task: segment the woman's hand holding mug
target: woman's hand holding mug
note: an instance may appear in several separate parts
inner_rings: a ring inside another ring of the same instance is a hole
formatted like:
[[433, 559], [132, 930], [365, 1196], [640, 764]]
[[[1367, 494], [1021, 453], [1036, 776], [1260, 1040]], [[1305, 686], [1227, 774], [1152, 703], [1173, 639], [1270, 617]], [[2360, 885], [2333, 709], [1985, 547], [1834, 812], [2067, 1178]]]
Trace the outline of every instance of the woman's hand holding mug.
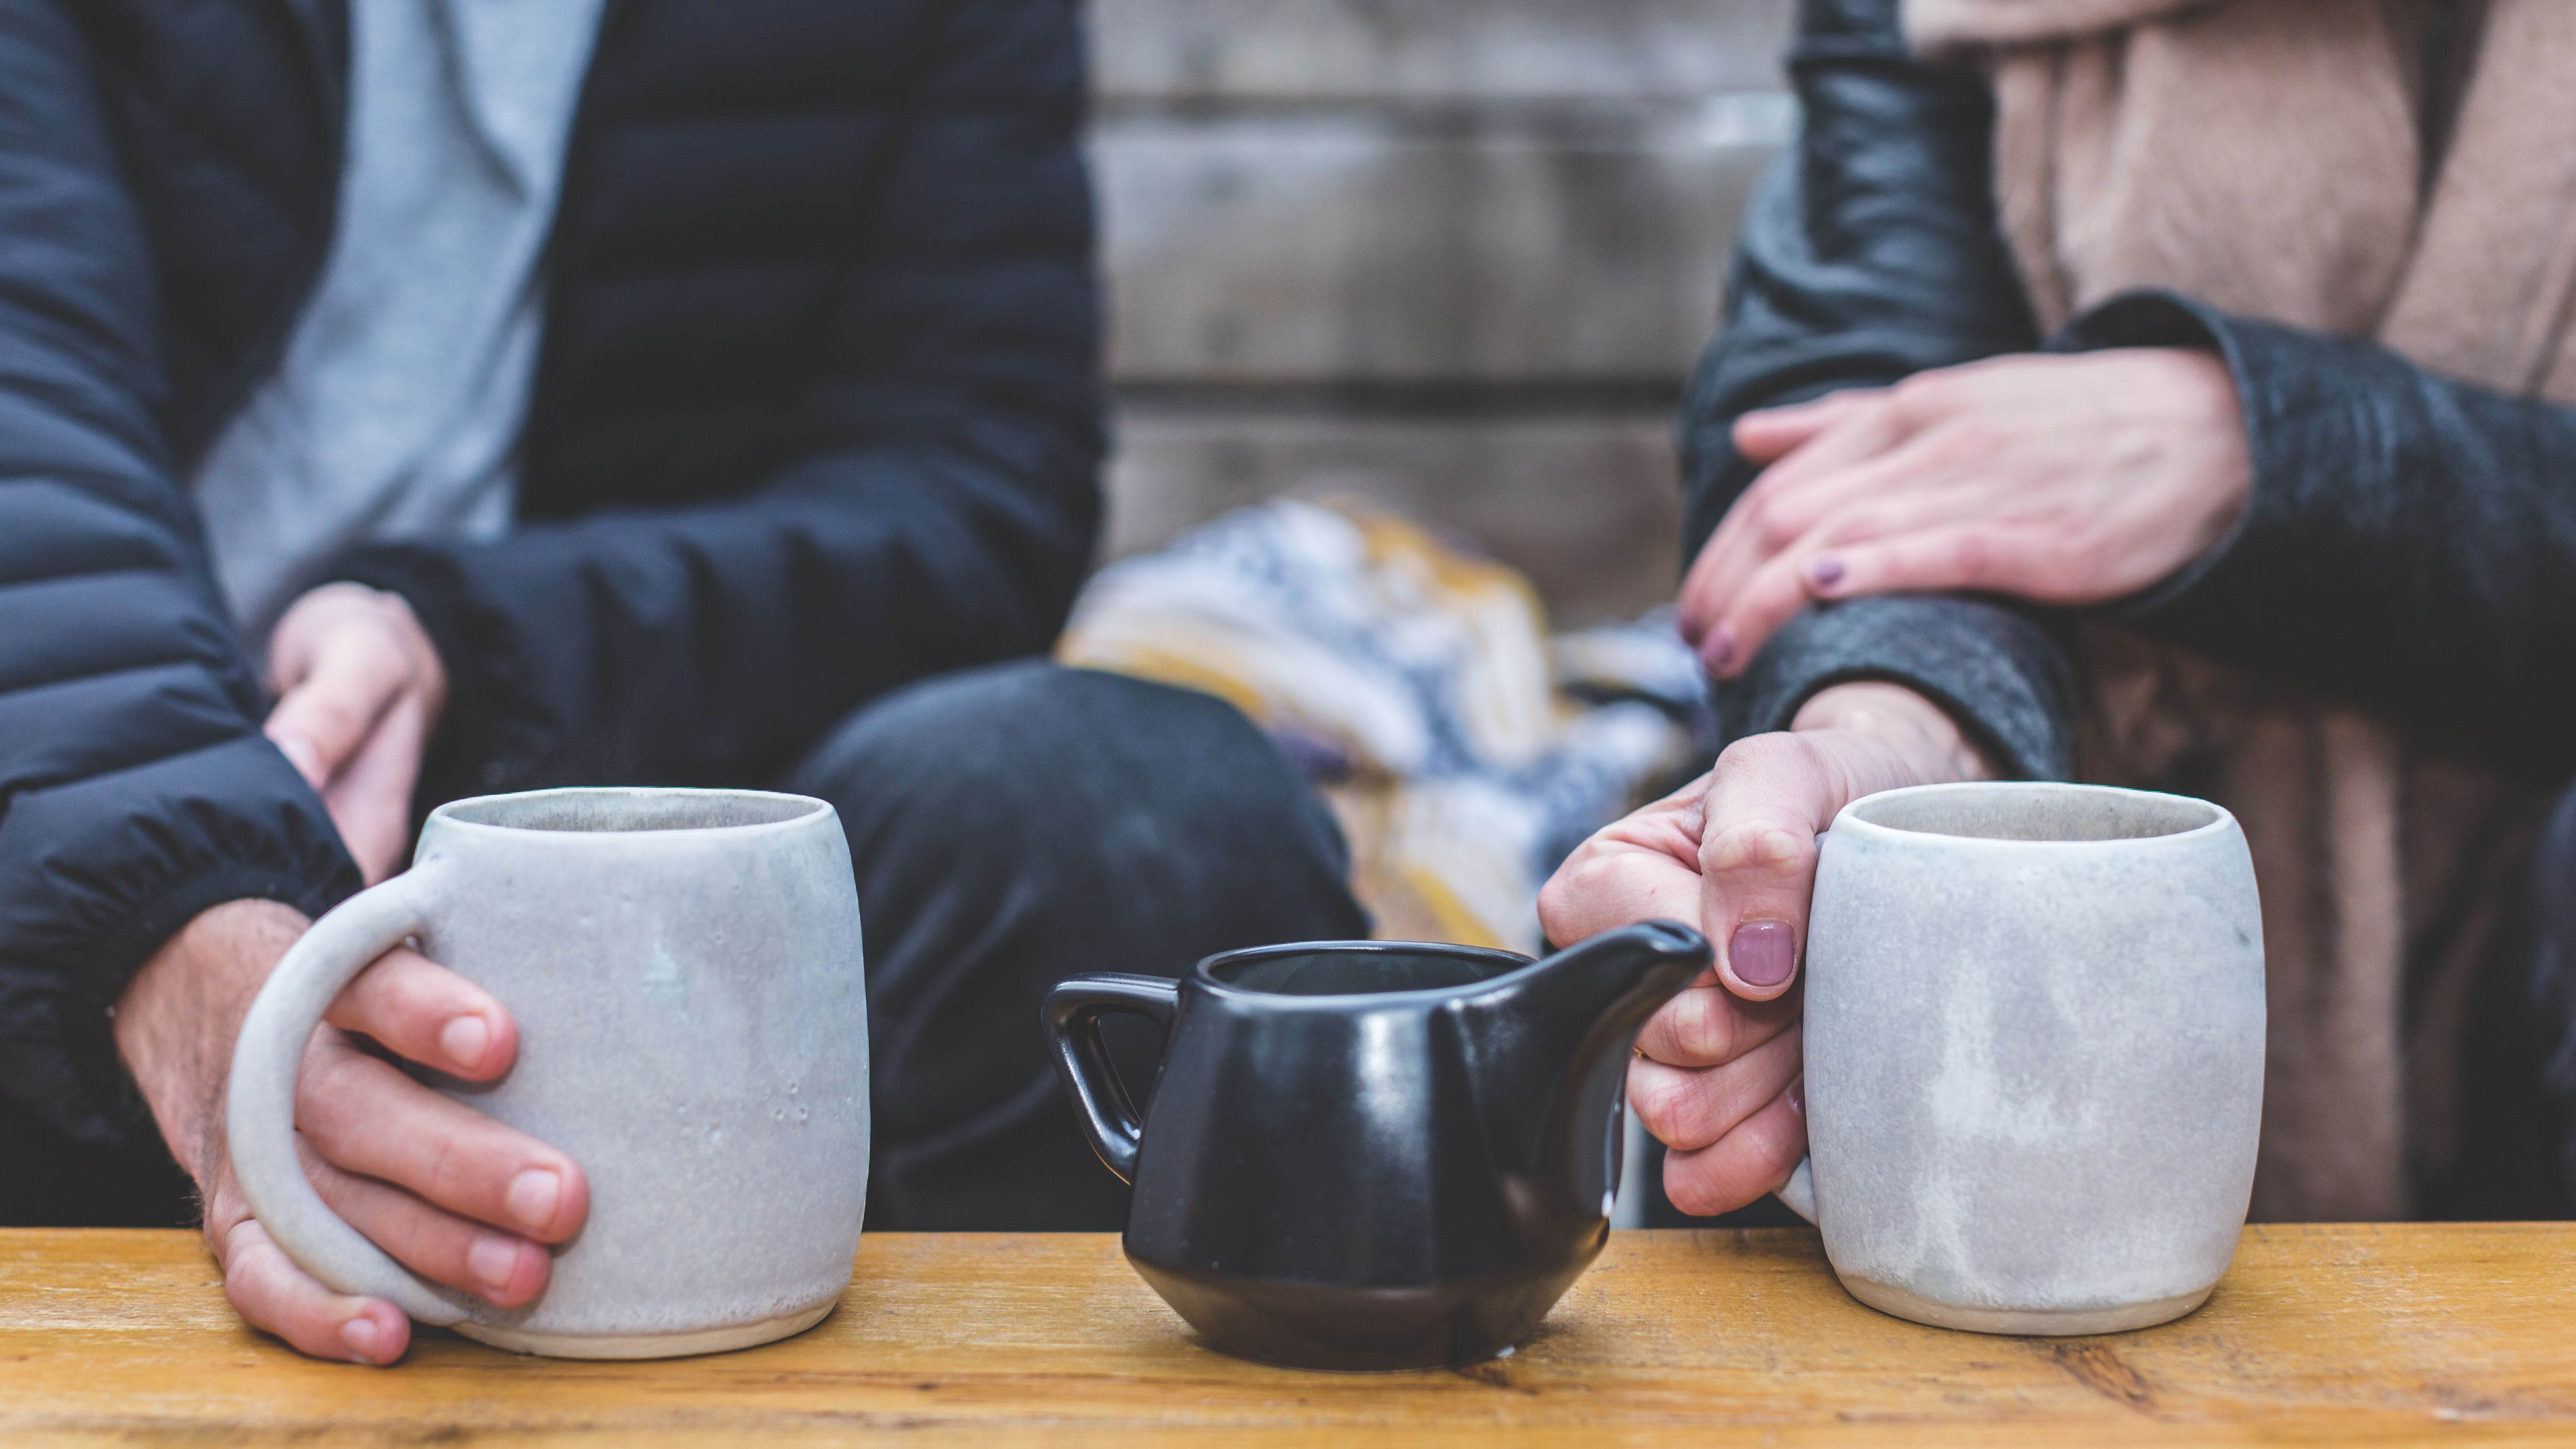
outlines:
[[1740, 739], [1700, 781], [1599, 831], [1558, 870], [1540, 894], [1540, 917], [1550, 940], [1563, 947], [1613, 927], [1656, 918], [1694, 922], [1720, 949], [1718, 964], [1661, 1010], [1644, 1029], [1629, 1075], [1630, 1103], [1649, 1132], [1667, 1145], [1665, 1192], [1686, 1213], [1713, 1214], [1745, 1205], [1782, 1186], [1806, 1150], [1796, 981], [1817, 857], [1816, 838], [1850, 800], [1890, 788], [1993, 777], [1994, 771], [1946, 712], [1901, 685], [1862, 681], [1821, 690], [1801, 709], [1790, 730]]

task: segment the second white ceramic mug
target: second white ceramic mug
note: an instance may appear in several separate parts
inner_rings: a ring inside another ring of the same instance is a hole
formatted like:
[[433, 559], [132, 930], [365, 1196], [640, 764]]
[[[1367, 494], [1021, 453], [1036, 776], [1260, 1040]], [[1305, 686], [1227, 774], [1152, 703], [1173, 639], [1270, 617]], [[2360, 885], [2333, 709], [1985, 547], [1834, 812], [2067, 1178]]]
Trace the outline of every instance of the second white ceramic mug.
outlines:
[[2266, 1011], [2259, 905], [2250, 854], [2234, 817], [2208, 801], [2103, 787], [2040, 783], [1974, 783], [1893, 790], [1848, 804], [1822, 841], [1809, 930], [1803, 1040], [1809, 1155], [1780, 1197], [1819, 1226], [1834, 1270], [1857, 1299], [1895, 1315], [1939, 1326], [2012, 1334], [2087, 1334], [2151, 1326], [2196, 1309], [2227, 1269], [2247, 1212], [2260, 1128]]
[[[416, 1319], [513, 1350], [583, 1358], [658, 1357], [744, 1347], [799, 1331], [827, 1315], [851, 1277], [866, 1192], [869, 1143], [868, 1044], [860, 920], [848, 844], [832, 806], [810, 797], [728, 790], [566, 789], [456, 801], [431, 812], [410, 871], [357, 895], [318, 921], [277, 966], [243, 1024], [232, 1071], [227, 1121], [236, 1176], [254, 1215], [294, 1261], [339, 1292], [387, 1297]], [[305, 1044], [332, 998], [380, 954], [406, 940], [499, 998], [519, 1025], [519, 1058], [498, 1083], [438, 1083], [449, 1094], [572, 1155], [590, 1180], [591, 1212], [535, 1302], [507, 1311], [417, 1277], [332, 1213], [306, 1179], [293, 1146], [296, 1075]]]

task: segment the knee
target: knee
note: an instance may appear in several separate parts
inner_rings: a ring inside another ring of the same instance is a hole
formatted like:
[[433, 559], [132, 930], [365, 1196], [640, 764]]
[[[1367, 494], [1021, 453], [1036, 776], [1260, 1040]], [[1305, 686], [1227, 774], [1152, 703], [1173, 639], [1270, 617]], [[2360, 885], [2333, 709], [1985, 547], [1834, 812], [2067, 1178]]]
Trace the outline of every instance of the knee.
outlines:
[[1333, 819], [1289, 760], [1240, 711], [1210, 695], [1119, 675], [1023, 660], [940, 676], [879, 699], [846, 721], [798, 771], [795, 788], [834, 801], [856, 848], [876, 837], [1025, 859], [1030, 852], [1090, 851], [1102, 864], [1144, 869], [1217, 857], [1295, 859], [1338, 880], [1346, 872], [1347, 852]]
[[2576, 790], [2570, 790], [2556, 802], [2532, 849], [2524, 884], [2526, 927], [2538, 951], [2544, 978], [2563, 973], [2571, 952], [2576, 952]]

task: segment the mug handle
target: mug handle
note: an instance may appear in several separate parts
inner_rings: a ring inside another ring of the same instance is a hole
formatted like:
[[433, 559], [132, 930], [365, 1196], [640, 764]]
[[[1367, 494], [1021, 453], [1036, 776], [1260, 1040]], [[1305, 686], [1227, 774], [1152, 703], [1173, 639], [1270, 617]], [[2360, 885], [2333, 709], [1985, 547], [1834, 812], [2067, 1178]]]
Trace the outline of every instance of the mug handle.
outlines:
[[298, 1071], [308, 1043], [329, 1005], [346, 985], [381, 955], [411, 937], [428, 934], [442, 899], [442, 870], [434, 860], [352, 897], [322, 917], [283, 956], [256, 998], [242, 1025], [231, 1068], [226, 1117], [232, 1170], [253, 1216], [291, 1259], [337, 1292], [388, 1298], [416, 1321], [444, 1326], [476, 1316], [473, 1300], [425, 1281], [398, 1263], [331, 1211], [311, 1185], [297, 1156], [294, 1112]]
[[1785, 1184], [1773, 1194], [1785, 1206], [1812, 1225], [1819, 1223], [1813, 1184], [1811, 1155], [1804, 1155]]
[[1084, 1128], [1100, 1160], [1124, 1182], [1133, 1182], [1141, 1140], [1142, 1121], [1108, 1054], [1101, 1034], [1100, 1017], [1115, 1012], [1151, 1018], [1168, 1034], [1177, 1011], [1179, 983], [1171, 979], [1105, 972], [1069, 978], [1050, 990], [1043, 1003], [1042, 1020], [1060, 1081], [1075, 1103]]

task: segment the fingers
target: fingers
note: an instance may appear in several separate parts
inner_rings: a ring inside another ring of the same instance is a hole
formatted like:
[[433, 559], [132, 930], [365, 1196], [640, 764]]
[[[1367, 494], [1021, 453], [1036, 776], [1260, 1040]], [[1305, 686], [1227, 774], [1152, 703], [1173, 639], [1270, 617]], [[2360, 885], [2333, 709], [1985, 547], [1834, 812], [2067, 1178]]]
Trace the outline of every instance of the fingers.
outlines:
[[[323, 1032], [308, 1053], [298, 1086], [297, 1123], [320, 1154], [339, 1169], [382, 1180], [459, 1215], [543, 1242], [562, 1242], [577, 1232], [587, 1213], [587, 1180], [569, 1156], [422, 1085], [375, 1056], [360, 1051], [334, 1032]], [[407, 1261], [418, 1245], [379, 1237], [379, 1245]], [[422, 1271], [441, 1272], [440, 1265], [424, 1262]]]
[[1938, 429], [1895, 438], [1878, 451], [1824, 468], [1807, 466], [1823, 452], [1820, 446], [1802, 450], [1767, 476], [1753, 543], [1723, 566], [1735, 570], [1730, 587], [1711, 592], [1710, 637], [1700, 642], [1703, 659], [1718, 678], [1737, 676], [1765, 642], [1813, 599], [1812, 562], [1836, 545], [1935, 524], [1948, 525], [1990, 519], [1998, 509], [1988, 481], [1956, 470], [1957, 440]]
[[338, 995], [324, 1018], [333, 1026], [369, 1037], [400, 1056], [458, 1078], [479, 1081], [496, 1079], [514, 1062], [517, 1045], [515, 1021], [495, 998], [477, 986], [405, 945], [386, 952]]
[[1698, 863], [1700, 807], [1703, 779], [1598, 831], [1572, 854], [1542, 887], [1537, 906], [1545, 937], [1561, 949], [1600, 932], [1646, 920], [1697, 921], [1701, 895]]
[[376, 884], [394, 872], [411, 837], [412, 800], [427, 739], [427, 714], [418, 696], [407, 691], [397, 697], [356, 752], [323, 790], [325, 807], [368, 884]]
[[1751, 657], [1751, 648], [1730, 628], [1739, 590], [1766, 561], [1809, 532], [1824, 505], [1810, 490], [1813, 481], [1888, 452], [1906, 441], [1908, 427], [1884, 397], [1869, 394], [1848, 401], [1822, 430], [1765, 471], [1733, 505], [1688, 572], [1679, 597], [1678, 623], [1713, 672], [1727, 678]]
[[1629, 1073], [1629, 1099], [1642, 1125], [1660, 1141], [1677, 1151], [1695, 1151], [1720, 1141], [1783, 1092], [1802, 1070], [1801, 1032], [1791, 1026], [1722, 1065], [1687, 1070], [1651, 1059], [1632, 1062]]
[[437, 1209], [411, 1193], [340, 1169], [322, 1159], [308, 1140], [300, 1144], [309, 1180], [333, 1212], [418, 1274], [437, 1282], [475, 1294], [502, 1308], [516, 1307], [536, 1299], [550, 1277], [552, 1258], [546, 1247], [521, 1235], [479, 1224]]
[[294, 601], [273, 631], [270, 649], [271, 684], [281, 695], [264, 729], [317, 790], [349, 766], [396, 699], [408, 694], [421, 703], [425, 722], [444, 704], [444, 675], [434, 647], [401, 597], [351, 583], [333, 583], [309, 591]]
[[412, 682], [409, 658], [395, 650], [334, 646], [316, 650], [310, 670], [284, 692], [262, 729], [316, 789], [325, 787], [356, 754], [396, 698]]
[[1707, 1068], [1728, 1063], [1780, 1035], [1798, 1020], [1797, 1002], [1784, 996], [1766, 1001], [1745, 1001], [1732, 994], [1712, 971], [1657, 1010], [1640, 1034], [1637, 1045], [1646, 1058], [1672, 1068]]
[[1816, 597], [1829, 599], [1899, 591], [1972, 590], [2007, 593], [2049, 601], [2057, 594], [2070, 592], [2056, 576], [2074, 560], [2046, 546], [2026, 531], [2006, 526], [1968, 525], [1943, 527], [1846, 545], [1819, 553], [1805, 562], [1801, 581]]
[[1739, 454], [1749, 461], [1767, 465], [1886, 396], [1886, 389], [1843, 389], [1808, 402], [1752, 411], [1739, 416], [1730, 434]]
[[1800, 567], [1806, 556], [1796, 549], [1777, 551], [1754, 567], [1732, 592], [1723, 615], [1700, 646], [1703, 663], [1716, 678], [1731, 679], [1741, 675], [1768, 640], [1810, 603], [1813, 596]]
[[1799, 1098], [1799, 1083], [1795, 1082], [1718, 1141], [1695, 1151], [1673, 1151], [1666, 1156], [1665, 1183], [1667, 1198], [1683, 1212], [1704, 1217], [1742, 1207], [1783, 1186], [1807, 1149], [1806, 1124]]
[[1717, 981], [1748, 1002], [1774, 1000], [1791, 990], [1813, 877], [1817, 837], [1851, 796], [1857, 777], [1812, 737], [1776, 732], [1737, 741], [1704, 779], [1603, 829], [1579, 848], [1543, 887], [1538, 908], [1548, 939], [1562, 947], [1618, 925], [1658, 918], [1693, 921], [1719, 946]]
[[218, 1234], [210, 1222], [209, 1238], [223, 1267], [226, 1295], [243, 1318], [254, 1326], [277, 1335], [299, 1351], [313, 1357], [380, 1366], [397, 1362], [408, 1346], [410, 1321], [385, 1300], [338, 1294], [303, 1272], [269, 1237], [257, 1221], [244, 1216]]

